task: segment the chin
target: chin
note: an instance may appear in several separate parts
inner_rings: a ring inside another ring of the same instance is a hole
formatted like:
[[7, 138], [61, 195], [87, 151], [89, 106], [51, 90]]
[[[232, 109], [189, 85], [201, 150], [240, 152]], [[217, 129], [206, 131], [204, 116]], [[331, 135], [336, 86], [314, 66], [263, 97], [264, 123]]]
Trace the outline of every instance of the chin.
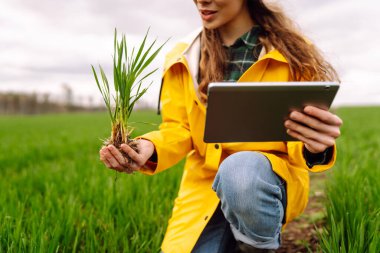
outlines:
[[211, 30], [219, 28], [220, 26], [219, 24], [212, 22], [203, 22], [203, 27], [209, 30]]

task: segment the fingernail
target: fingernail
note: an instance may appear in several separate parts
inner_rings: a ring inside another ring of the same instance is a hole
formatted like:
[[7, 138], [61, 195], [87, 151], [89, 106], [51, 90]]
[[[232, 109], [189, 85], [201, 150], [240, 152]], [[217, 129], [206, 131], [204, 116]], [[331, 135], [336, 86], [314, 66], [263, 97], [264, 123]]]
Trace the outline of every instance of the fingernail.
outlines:
[[298, 112], [297, 111], [293, 111], [290, 115], [291, 118], [292, 116], [292, 118], [297, 116], [298, 114]]

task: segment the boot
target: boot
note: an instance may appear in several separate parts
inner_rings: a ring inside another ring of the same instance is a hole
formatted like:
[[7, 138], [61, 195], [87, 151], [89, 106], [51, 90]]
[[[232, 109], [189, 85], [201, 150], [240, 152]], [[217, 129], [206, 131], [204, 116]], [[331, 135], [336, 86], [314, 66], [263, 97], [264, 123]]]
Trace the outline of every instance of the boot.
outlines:
[[259, 249], [245, 243], [238, 241], [236, 245], [236, 248], [234, 253], [275, 253], [275, 251], [274, 250], [266, 249]]

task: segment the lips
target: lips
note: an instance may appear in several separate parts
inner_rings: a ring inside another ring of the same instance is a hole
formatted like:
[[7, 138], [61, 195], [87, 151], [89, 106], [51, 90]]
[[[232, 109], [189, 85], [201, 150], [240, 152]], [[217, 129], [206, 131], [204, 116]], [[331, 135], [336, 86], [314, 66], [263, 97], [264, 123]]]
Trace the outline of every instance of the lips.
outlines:
[[218, 11], [208, 10], [200, 10], [201, 16], [204, 21], [211, 21], [214, 17], [217, 12]]
[[201, 13], [204, 15], [210, 15], [216, 13], [216, 11], [208, 10], [201, 10]]

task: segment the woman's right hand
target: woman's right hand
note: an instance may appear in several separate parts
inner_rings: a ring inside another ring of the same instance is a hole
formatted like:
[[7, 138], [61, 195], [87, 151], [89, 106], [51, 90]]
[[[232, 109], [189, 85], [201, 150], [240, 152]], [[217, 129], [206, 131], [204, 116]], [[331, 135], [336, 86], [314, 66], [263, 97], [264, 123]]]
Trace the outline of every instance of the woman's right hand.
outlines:
[[153, 154], [155, 149], [154, 145], [151, 141], [143, 139], [134, 140], [137, 144], [138, 153], [134, 150], [127, 144], [122, 144], [120, 148], [133, 160], [130, 161], [125, 157], [122, 154], [114, 145], [103, 146], [99, 151], [100, 159], [108, 168], [121, 172], [125, 172], [129, 174], [139, 170], [143, 167], [148, 160]]

